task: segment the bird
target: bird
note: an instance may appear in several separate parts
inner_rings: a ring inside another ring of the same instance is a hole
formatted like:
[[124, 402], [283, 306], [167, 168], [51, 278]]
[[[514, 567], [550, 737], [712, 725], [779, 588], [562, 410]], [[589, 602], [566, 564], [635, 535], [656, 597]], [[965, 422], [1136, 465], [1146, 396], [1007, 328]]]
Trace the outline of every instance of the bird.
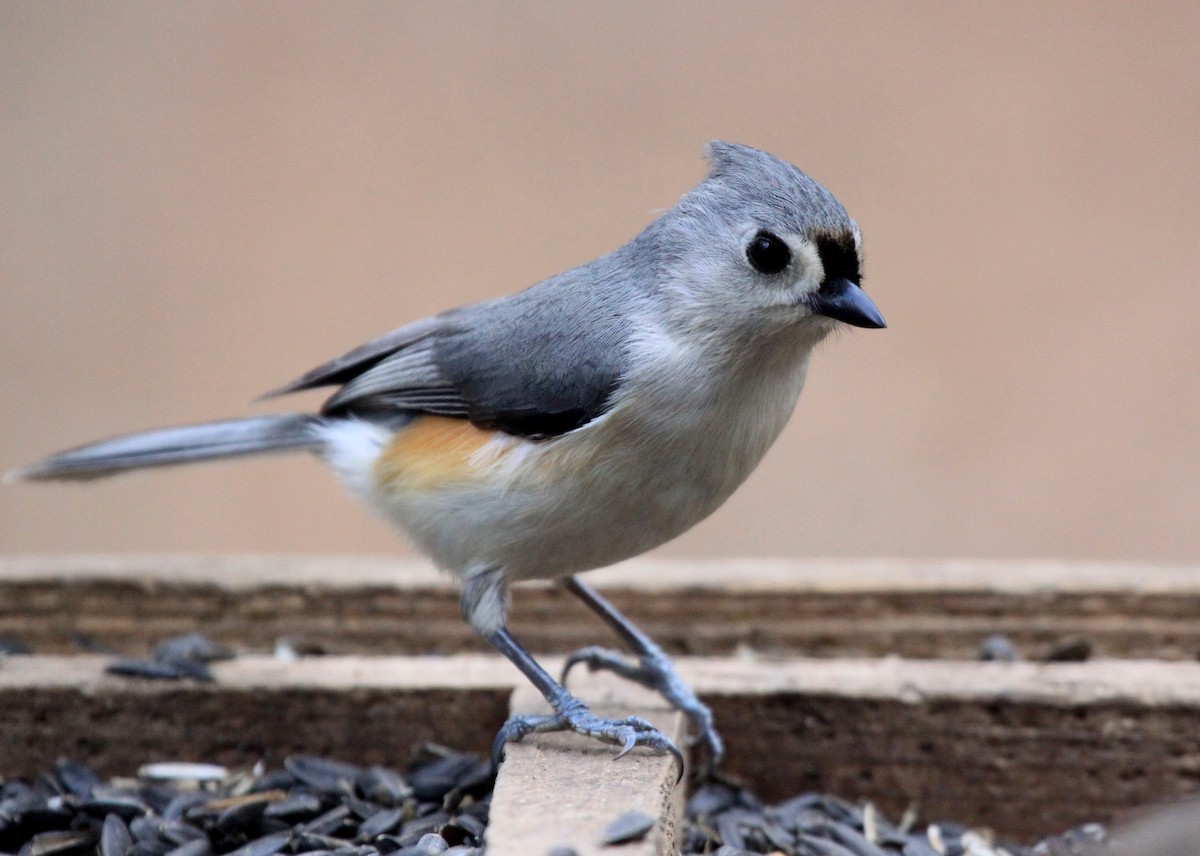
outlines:
[[[751, 473], [784, 428], [798, 401], [815, 347], [840, 325], [883, 329], [885, 320], [862, 288], [863, 255], [860, 228], [828, 190], [796, 167], [754, 147], [714, 140], [706, 146], [707, 175], [621, 248], [507, 296], [453, 309], [410, 323], [322, 364], [263, 397], [334, 387], [318, 412], [271, 414], [140, 432], [67, 450], [9, 474], [16, 481], [86, 480], [144, 468], [271, 453], [308, 452], [323, 460], [352, 493], [403, 531], [418, 550], [461, 581], [461, 611], [466, 623], [540, 690], [552, 713], [511, 717], [494, 738], [493, 757], [533, 732], [573, 731], [618, 747], [618, 758], [638, 747], [684, 759], [672, 741], [643, 718], [601, 718], [565, 687], [573, 666], [609, 670], [656, 690], [686, 715], [713, 768], [725, 751], [710, 710], [686, 684], [665, 652], [578, 575], [638, 555], [680, 535], [715, 511]], [[528, 580], [555, 580], [599, 616], [632, 651], [634, 659], [607, 648], [589, 647], [570, 655], [556, 681], [512, 635], [506, 623], [512, 584]]]

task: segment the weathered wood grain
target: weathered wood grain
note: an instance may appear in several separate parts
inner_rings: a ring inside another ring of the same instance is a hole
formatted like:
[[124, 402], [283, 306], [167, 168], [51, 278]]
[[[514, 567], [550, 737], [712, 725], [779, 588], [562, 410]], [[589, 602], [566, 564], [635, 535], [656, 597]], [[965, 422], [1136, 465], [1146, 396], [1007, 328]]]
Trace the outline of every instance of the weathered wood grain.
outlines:
[[[926, 818], [947, 817], [992, 827], [1007, 835], [1028, 840], [1087, 821], [1107, 821], [1135, 807], [1194, 793], [1200, 784], [1200, 663], [1113, 661], [1047, 665], [905, 660], [811, 660], [744, 658], [683, 658], [680, 671], [712, 705], [729, 750], [725, 772], [743, 778], [769, 801], [814, 788], [872, 801], [895, 815], [915, 801]], [[127, 773], [142, 762], [167, 758], [249, 764], [263, 756], [276, 763], [293, 751], [403, 766], [412, 743], [427, 739], [484, 752], [507, 713], [508, 698], [521, 677], [506, 662], [492, 656], [458, 655], [444, 658], [327, 657], [288, 663], [258, 656], [215, 665], [215, 684], [141, 682], [104, 675], [99, 657], [12, 657], [0, 660], [0, 770], [7, 776], [32, 776], [64, 754], [92, 764], [105, 774]], [[593, 678], [580, 675], [578, 688], [593, 692]]]
[[[1200, 568], [1115, 564], [1000, 562], [692, 561], [638, 560], [590, 574], [588, 579], [672, 654], [723, 655], [748, 647], [759, 652], [811, 656], [900, 656], [928, 658], [973, 658], [988, 635], [1006, 634], [1026, 657], [1036, 658], [1052, 645], [1075, 637], [1089, 640], [1097, 656], [1192, 660], [1200, 653]], [[282, 638], [332, 653], [413, 654], [487, 650], [462, 622], [454, 583], [426, 565], [372, 559], [252, 557], [75, 557], [0, 558], [0, 638], [17, 638], [39, 653], [78, 653], [81, 642], [137, 654], [170, 635], [199, 629], [238, 648], [266, 651]], [[608, 639], [606, 631], [573, 597], [549, 585], [533, 585], [515, 591], [512, 618], [513, 632], [534, 652], [560, 653]]]

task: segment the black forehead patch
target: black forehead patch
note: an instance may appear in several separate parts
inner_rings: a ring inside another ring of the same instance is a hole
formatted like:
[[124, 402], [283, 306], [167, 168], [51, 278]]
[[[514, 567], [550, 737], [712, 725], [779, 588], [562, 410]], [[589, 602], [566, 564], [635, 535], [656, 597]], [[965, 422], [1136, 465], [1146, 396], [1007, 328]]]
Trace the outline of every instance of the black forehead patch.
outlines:
[[850, 234], [840, 234], [838, 235], [823, 235], [815, 237], [815, 244], [825, 272], [825, 279], [847, 279], [856, 284], [861, 283], [861, 274], [858, 257], [853, 238]]

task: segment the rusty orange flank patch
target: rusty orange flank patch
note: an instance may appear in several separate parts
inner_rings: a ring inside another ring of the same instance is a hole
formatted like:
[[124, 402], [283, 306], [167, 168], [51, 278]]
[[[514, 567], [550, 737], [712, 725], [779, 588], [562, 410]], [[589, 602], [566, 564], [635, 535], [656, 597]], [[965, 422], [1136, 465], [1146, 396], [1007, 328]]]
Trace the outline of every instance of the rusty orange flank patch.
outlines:
[[375, 465], [377, 481], [382, 485], [411, 488], [430, 488], [469, 477], [472, 467], [472, 456], [499, 433], [478, 428], [464, 419], [427, 415], [417, 418], [399, 431], [381, 454]]

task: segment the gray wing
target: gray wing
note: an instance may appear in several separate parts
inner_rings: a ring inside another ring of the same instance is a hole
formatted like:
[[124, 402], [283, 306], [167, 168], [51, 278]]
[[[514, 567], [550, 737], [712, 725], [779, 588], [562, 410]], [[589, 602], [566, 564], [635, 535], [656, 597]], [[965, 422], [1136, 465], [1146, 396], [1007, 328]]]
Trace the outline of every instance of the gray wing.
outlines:
[[622, 377], [628, 319], [608, 298], [592, 289], [576, 289], [581, 271], [571, 271], [513, 296], [444, 313], [389, 333], [315, 369], [278, 390], [279, 394], [333, 384], [344, 384], [321, 408], [324, 415], [382, 419], [401, 412], [421, 412], [467, 419], [477, 425], [521, 436], [552, 436], [577, 428], [604, 413]]
[[356, 348], [313, 369], [296, 379], [260, 397], [264, 399], [320, 387], [345, 383], [391, 355], [419, 344], [445, 326], [453, 316], [463, 310], [452, 310], [411, 323], [371, 340]]

